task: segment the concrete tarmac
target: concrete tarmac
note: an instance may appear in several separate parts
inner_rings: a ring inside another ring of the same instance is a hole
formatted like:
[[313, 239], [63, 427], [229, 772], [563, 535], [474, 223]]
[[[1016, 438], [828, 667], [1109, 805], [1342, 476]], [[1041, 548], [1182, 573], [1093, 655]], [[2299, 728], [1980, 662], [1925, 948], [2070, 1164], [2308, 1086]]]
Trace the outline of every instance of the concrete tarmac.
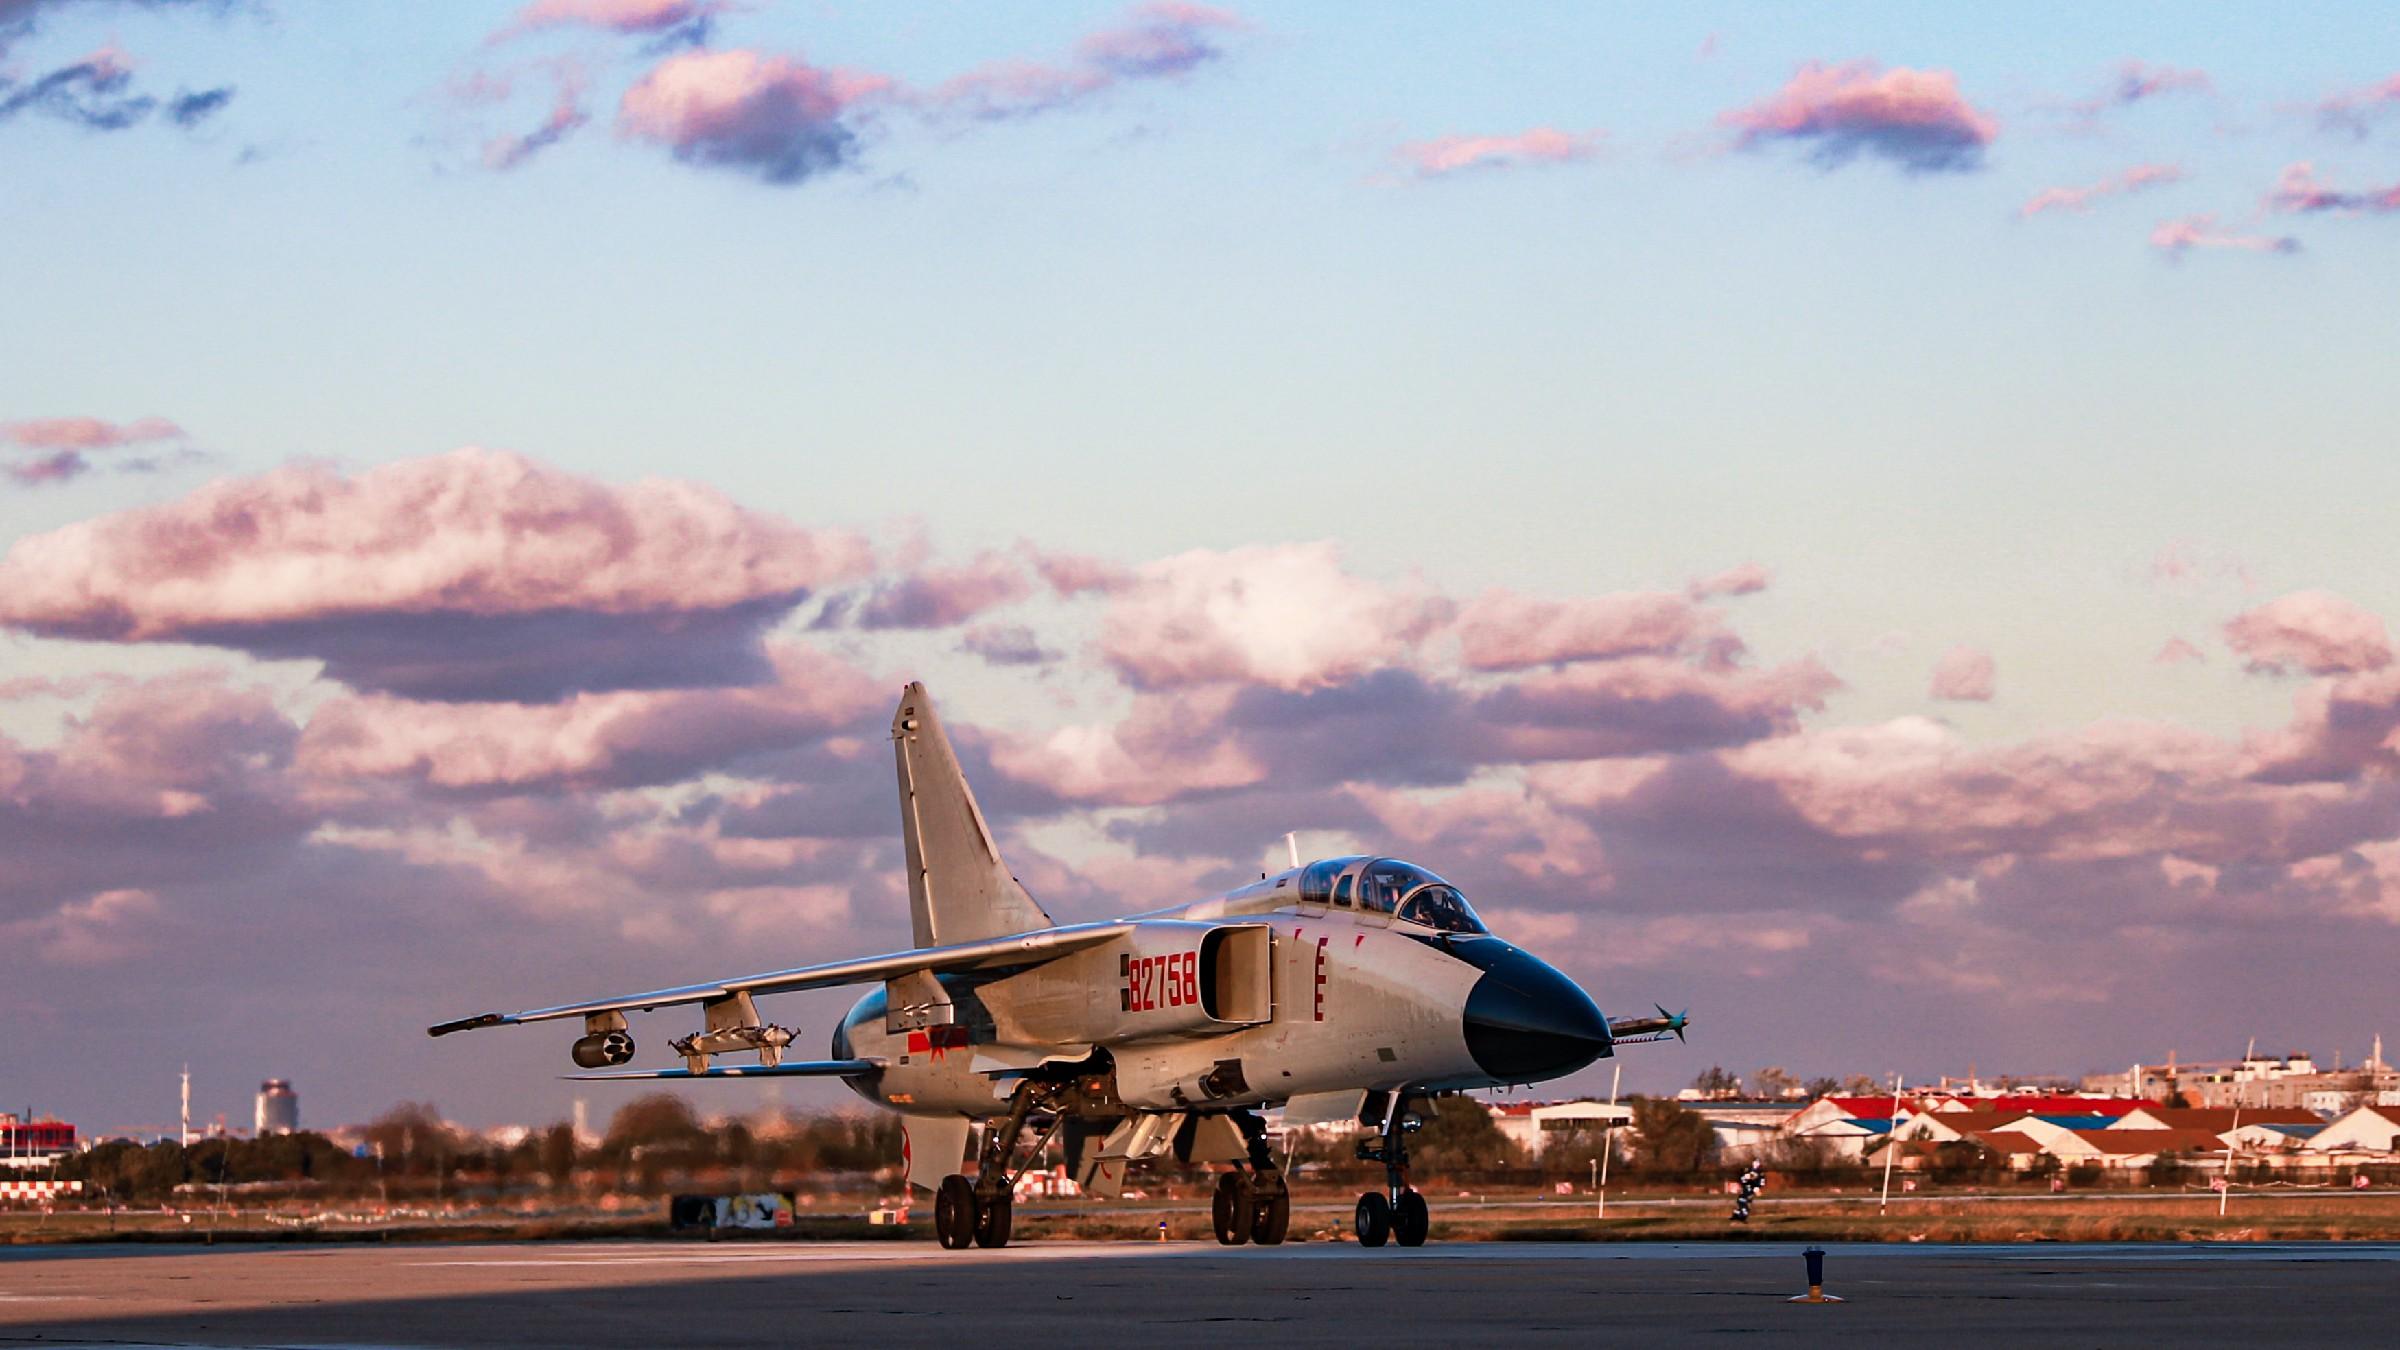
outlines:
[[106, 1246], [0, 1248], [0, 1345], [365, 1347], [862, 1345], [968, 1347], [1105, 1345], [1591, 1343], [1596, 1339], [1683, 1342], [1730, 1333], [1800, 1344], [1979, 1342], [2015, 1346], [2390, 1344], [2400, 1321], [2400, 1244], [1833, 1246], [1827, 1259], [1827, 1290], [1850, 1301], [1821, 1307], [1785, 1303], [1804, 1286], [1804, 1263], [1791, 1244], [1459, 1243], [1374, 1251], [1324, 1241], [1267, 1249], [1182, 1243], [1031, 1243], [995, 1251], [943, 1252], [927, 1241], [850, 1244], [678, 1241], [468, 1245]]

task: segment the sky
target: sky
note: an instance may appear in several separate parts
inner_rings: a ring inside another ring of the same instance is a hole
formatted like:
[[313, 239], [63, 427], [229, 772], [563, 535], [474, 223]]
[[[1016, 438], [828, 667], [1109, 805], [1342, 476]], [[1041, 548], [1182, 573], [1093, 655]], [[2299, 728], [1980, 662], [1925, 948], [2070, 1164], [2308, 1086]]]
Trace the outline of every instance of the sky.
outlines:
[[[887, 723], [903, 682], [930, 683], [1022, 878], [1062, 922], [1200, 899], [1303, 849], [1407, 856], [1456, 880], [1498, 931], [1555, 960], [1613, 1013], [1690, 1008], [1693, 1042], [1627, 1052], [1628, 1090], [1672, 1090], [1710, 1064], [1840, 1075], [2098, 1071], [2268, 1047], [2358, 1058], [2387, 1022], [2400, 943], [2400, 698], [2386, 390], [2400, 283], [2400, 74], [2389, 7], [1919, 7], [808, 4], [792, 0], [574, 0], [385, 7], [258, 0], [0, 0], [0, 1017], [0, 1096], [102, 1130], [168, 1126], [187, 1062], [199, 1115], [245, 1120], [259, 1079], [293, 1078], [315, 1124], [425, 1099], [467, 1123], [550, 1120], [569, 1109], [563, 1039], [533, 1031], [428, 1041], [429, 1022], [907, 946]], [[706, 1106], [841, 1103], [825, 1085], [728, 1084]], [[840, 992], [775, 1001], [813, 1046], [847, 1004]]]

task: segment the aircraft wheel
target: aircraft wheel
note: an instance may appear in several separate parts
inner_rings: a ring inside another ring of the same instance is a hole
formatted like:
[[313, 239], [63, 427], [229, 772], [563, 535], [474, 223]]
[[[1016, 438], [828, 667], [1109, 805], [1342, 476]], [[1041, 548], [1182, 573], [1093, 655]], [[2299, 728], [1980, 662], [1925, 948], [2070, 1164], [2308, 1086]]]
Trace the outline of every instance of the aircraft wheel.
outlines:
[[1211, 1212], [1214, 1231], [1218, 1241], [1224, 1245], [1239, 1245], [1249, 1240], [1251, 1211], [1250, 1186], [1242, 1174], [1229, 1172], [1220, 1174], [1212, 1200]]
[[1362, 1247], [1379, 1248], [1383, 1246], [1391, 1232], [1393, 1215], [1392, 1206], [1381, 1192], [1367, 1192], [1360, 1197], [1354, 1213], [1354, 1227], [1357, 1239]]
[[1258, 1200], [1253, 1208], [1250, 1235], [1252, 1240], [1260, 1245], [1279, 1245], [1286, 1239], [1290, 1218], [1290, 1197], [1288, 1189], [1281, 1189], [1271, 1197]]
[[975, 1245], [986, 1248], [998, 1248], [1008, 1245], [1013, 1228], [1013, 1196], [1005, 1192], [995, 1198], [978, 1204], [973, 1229], [973, 1240]]
[[944, 1178], [935, 1195], [935, 1223], [937, 1238], [942, 1248], [954, 1250], [965, 1249], [973, 1240], [977, 1226], [977, 1209], [972, 1183], [962, 1176], [954, 1174]]
[[1393, 1229], [1396, 1240], [1401, 1247], [1417, 1247], [1423, 1245], [1429, 1233], [1429, 1214], [1427, 1205], [1421, 1193], [1411, 1190], [1403, 1193], [1393, 1213]]

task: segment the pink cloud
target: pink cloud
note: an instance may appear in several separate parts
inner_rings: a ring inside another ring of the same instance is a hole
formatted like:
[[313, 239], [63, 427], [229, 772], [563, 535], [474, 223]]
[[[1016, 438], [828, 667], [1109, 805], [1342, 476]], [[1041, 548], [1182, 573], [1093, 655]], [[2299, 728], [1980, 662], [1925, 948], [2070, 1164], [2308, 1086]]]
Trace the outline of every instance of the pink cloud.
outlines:
[[515, 169], [540, 152], [562, 142], [591, 121], [581, 102], [587, 80], [580, 66], [563, 61], [555, 66], [555, 85], [551, 109], [539, 126], [529, 132], [504, 134], [486, 141], [482, 156], [485, 168], [497, 171]]
[[491, 36], [489, 42], [498, 43], [523, 34], [559, 27], [589, 27], [624, 35], [654, 35], [692, 29], [733, 8], [726, 0], [537, 0], [518, 11], [511, 21]]
[[1080, 59], [1124, 79], [1181, 75], [1223, 54], [1211, 43], [1210, 34], [1241, 29], [1247, 25], [1239, 16], [1218, 7], [1172, 0], [1155, 0], [1132, 7], [1123, 23], [1091, 33], [1078, 42], [1076, 50]]
[[1127, 589], [1136, 582], [1133, 570], [1120, 564], [1085, 555], [1047, 552], [1027, 543], [1020, 549], [1031, 561], [1036, 571], [1057, 596], [1069, 598], [1087, 593], [1110, 593]]
[[1503, 764], [1645, 755], [1737, 745], [1798, 730], [1800, 713], [1818, 709], [1843, 682], [1813, 658], [1761, 670], [1699, 667], [1682, 660], [1637, 656], [1525, 674], [1473, 700], [1470, 755], [1479, 763]]
[[1161, 688], [1232, 680], [1300, 690], [1340, 683], [1376, 667], [1401, 660], [1452, 613], [1449, 603], [1418, 588], [1388, 588], [1353, 577], [1342, 570], [1334, 544], [1256, 545], [1222, 552], [1196, 550], [1139, 568], [1135, 584], [1112, 597], [1103, 621], [1099, 650], [1124, 678], [1138, 687]]
[[925, 106], [983, 120], [1019, 118], [1062, 108], [1095, 96], [1125, 81], [1179, 78], [1224, 56], [1218, 36], [1247, 27], [1245, 21], [1229, 11], [1199, 4], [1165, 2], [1134, 5], [1119, 23], [1091, 32], [1077, 42], [1071, 59], [1060, 64], [1014, 58], [987, 63], [934, 87], [918, 99]]
[[2269, 210], [2286, 213], [2381, 214], [2400, 210], [2400, 184], [2351, 192], [2338, 191], [2316, 179], [2312, 163], [2301, 161], [2287, 166], [2264, 203]]
[[2154, 229], [2149, 240], [2151, 247], [2175, 258], [2198, 247], [2278, 254], [2296, 254], [2301, 250], [2298, 240], [2288, 236], [2243, 235], [2219, 231], [2214, 214], [2203, 214], [2164, 222]]
[[885, 710], [887, 688], [838, 659], [787, 642], [773, 645], [774, 681], [749, 688], [581, 693], [556, 703], [428, 703], [377, 695], [331, 700], [313, 715], [298, 745], [296, 765], [305, 774], [327, 780], [407, 778], [441, 790], [615, 787], [677, 782], [748, 755], [790, 748], [849, 729]]
[[2088, 119], [2109, 108], [2129, 106], [2169, 92], [2213, 93], [2213, 81], [2205, 71], [2150, 64], [2137, 60], [2127, 60], [2121, 64], [2115, 78], [2103, 92], [2069, 106]]
[[881, 75], [815, 67], [794, 59], [737, 49], [687, 52], [664, 59], [627, 90], [620, 101], [616, 127], [618, 136], [664, 145], [680, 161], [752, 174], [771, 184], [790, 185], [851, 163], [857, 152], [857, 134], [848, 119], [860, 103], [893, 89], [892, 81]]
[[874, 589], [856, 608], [855, 621], [861, 628], [941, 628], [957, 625], [983, 612], [1018, 601], [1031, 593], [1031, 584], [1017, 564], [1002, 554], [985, 553], [967, 564], [945, 568], [927, 568]]
[[1995, 664], [1990, 652], [1971, 646], [1962, 645], [1950, 649], [1936, 662], [1930, 681], [1929, 694], [1934, 699], [1950, 701], [1990, 701], [1995, 695]]
[[[1465, 665], [1478, 670], [1509, 670], [1557, 663], [1695, 651], [1726, 637], [1719, 614], [1686, 595], [1669, 592], [1615, 594], [1564, 600], [1550, 600], [1491, 590], [1463, 607], [1457, 621]], [[1721, 657], [1740, 651], [1738, 640]]]
[[1833, 64], [1811, 62], [1802, 66], [1779, 92], [1757, 103], [1720, 114], [1719, 123], [1736, 130], [1736, 145], [1749, 149], [1774, 140], [1810, 144], [1813, 158], [1826, 167], [1837, 167], [1864, 153], [1885, 157], [1909, 173], [1976, 170], [1982, 166], [1983, 151], [1998, 137], [1998, 121], [1962, 98], [1955, 74], [1944, 70], [1883, 69], [1864, 60]]
[[472, 450], [384, 465], [350, 479], [312, 465], [212, 483], [178, 502], [119, 513], [18, 540], [0, 560], [0, 623], [40, 635], [124, 642], [177, 641], [230, 647], [263, 657], [325, 660], [329, 675], [361, 686], [434, 697], [549, 696], [572, 689], [732, 683], [764, 673], [757, 635], [818, 587], [864, 575], [871, 561], [865, 542], [847, 533], [812, 531], [737, 506], [715, 490], [663, 479], [613, 488], [506, 453]]
[[1570, 132], [1548, 127], [1537, 127], [1510, 135], [1450, 135], [1401, 145], [1395, 153], [1398, 160], [1418, 178], [1437, 178], [1475, 169], [1499, 169], [1541, 164], [1563, 164], [1587, 160], [1596, 154], [1605, 135], [1604, 131]]
[[2369, 133], [2374, 118], [2388, 112], [2394, 105], [2400, 105], [2400, 73], [2374, 83], [2334, 94], [2314, 106], [2321, 126], [2327, 129], [2345, 130], [2360, 138]]
[[36, 486], [70, 481], [91, 471], [93, 464], [83, 452], [75, 450], [60, 450], [22, 462], [0, 465], [0, 470], [12, 481], [23, 486]]
[[1737, 596], [1757, 593], [1765, 590], [1771, 582], [1771, 574], [1765, 566], [1754, 562], [1741, 564], [1711, 576], [1693, 580], [1687, 587], [1687, 594], [1695, 599], [1717, 596]]
[[2296, 669], [2314, 675], [2350, 674], [2378, 670], [2392, 663], [2394, 651], [2383, 620], [2345, 598], [2322, 591], [2302, 591], [2286, 595], [2239, 614], [2225, 625], [2226, 640], [2255, 672], [2285, 673]]
[[2153, 658], [2155, 664], [2179, 664], [2204, 662], [2206, 658], [2198, 647], [2181, 637], [2172, 637], [2164, 644]]
[[2148, 188], [2184, 180], [2185, 175], [2180, 166], [2169, 164], [2142, 164], [2091, 184], [2078, 187], [2049, 187], [2035, 194], [2020, 209], [2020, 217], [2028, 218], [2053, 210], [2086, 212], [2095, 199], [2138, 192]]
[[113, 423], [100, 419], [80, 416], [25, 420], [0, 423], [0, 437], [23, 448], [46, 450], [107, 450], [140, 443], [184, 438], [187, 434], [175, 423], [164, 418], [147, 417], [126, 423]]

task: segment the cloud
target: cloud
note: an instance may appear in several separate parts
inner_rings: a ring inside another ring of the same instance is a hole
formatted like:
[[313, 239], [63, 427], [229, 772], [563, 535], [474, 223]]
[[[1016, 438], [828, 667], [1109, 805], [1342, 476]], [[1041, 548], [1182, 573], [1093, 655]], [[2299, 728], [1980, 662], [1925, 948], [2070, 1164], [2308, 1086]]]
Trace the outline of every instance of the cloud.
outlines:
[[121, 53], [108, 48], [19, 84], [0, 80], [0, 123], [26, 111], [36, 111], [96, 131], [118, 131], [144, 121], [158, 105], [155, 97], [126, 93], [131, 81], [131, 68]]
[[2168, 665], [2205, 662], [2206, 658], [2199, 648], [2184, 638], [2172, 636], [2159, 650], [2153, 658], [2154, 663]]
[[[86, 0], [0, 0], [0, 56], [5, 56], [12, 42], [30, 35], [39, 28], [46, 14], [59, 11], [71, 4], [85, 10], [96, 8]], [[125, 0], [149, 9], [200, 8], [227, 9], [233, 0]]]
[[794, 185], [851, 163], [858, 153], [858, 136], [850, 121], [859, 103], [890, 90], [893, 82], [880, 75], [814, 67], [796, 59], [744, 50], [686, 52], [663, 60], [626, 91], [619, 104], [616, 128], [619, 137], [665, 145], [679, 162], [749, 174], [773, 185]]
[[333, 700], [315, 712], [298, 744], [296, 765], [303, 773], [330, 780], [405, 778], [441, 790], [609, 788], [675, 783], [753, 756], [809, 743], [843, 731], [856, 732], [885, 710], [886, 688], [841, 661], [790, 642], [771, 646], [774, 679], [754, 688], [580, 693], [558, 703], [427, 703], [378, 695]]
[[961, 638], [960, 649], [994, 666], [1043, 666], [1053, 664], [1062, 659], [1062, 654], [1044, 647], [1033, 629], [1024, 625], [985, 625], [971, 628]]
[[1044, 551], [1028, 543], [1021, 548], [1045, 583], [1061, 598], [1070, 598], [1089, 593], [1107, 594], [1128, 589], [1136, 583], [1132, 568], [1089, 556]]
[[1821, 167], [1838, 167], [1865, 153], [1887, 159], [1909, 174], [1971, 171], [1982, 168], [1984, 150], [1998, 137], [1998, 121], [1962, 98], [1953, 72], [1902, 68], [1884, 70], [1864, 60], [1833, 64], [1811, 62], [1802, 66], [1779, 92], [1759, 102], [1720, 114], [1719, 123], [1735, 130], [1737, 147], [1751, 149], [1777, 140], [1803, 143]]
[[2331, 95], [2314, 106], [2320, 126], [2326, 129], [2346, 131], [2362, 139], [2369, 134], [2375, 120], [2389, 113], [2395, 105], [2400, 105], [2400, 73], [2378, 81]]
[[1991, 701], [1995, 691], [1995, 663], [1989, 651], [1962, 644], [1951, 649], [1936, 662], [1930, 681], [1929, 694], [1933, 699], [1951, 701]]
[[875, 588], [846, 617], [864, 629], [927, 629], [953, 627], [988, 610], [1016, 602], [1030, 594], [1033, 587], [1015, 561], [998, 553], [987, 553], [966, 564], [947, 568], [927, 568]]
[[2019, 210], [2020, 218], [2030, 218], [2048, 211], [2061, 210], [2085, 213], [2096, 199], [2135, 193], [2149, 188], [2183, 180], [2186, 176], [2180, 166], [2168, 164], [2137, 165], [2094, 183], [2078, 187], [2048, 187], [2030, 197]]
[[2173, 257], [2178, 257], [2194, 249], [2226, 249], [2276, 254], [2297, 254], [2300, 250], [2299, 240], [2288, 236], [2243, 235], [2218, 230], [2214, 214], [2203, 214], [2163, 222], [2153, 230], [2149, 241], [2151, 247]]
[[703, 37], [712, 19], [735, 8], [725, 0], [533, 0], [487, 40], [494, 45], [529, 33], [564, 27], [584, 27], [629, 36]]
[[0, 472], [4, 472], [11, 481], [23, 486], [33, 486], [70, 481], [89, 472], [93, 466], [85, 453], [75, 450], [60, 450], [28, 460], [0, 466]]
[[100, 450], [162, 440], [183, 439], [186, 435], [182, 428], [169, 420], [151, 416], [120, 424], [87, 416], [23, 420], [0, 423], [0, 439], [28, 449]]
[[1566, 600], [1547, 600], [1494, 590], [1467, 604], [1457, 616], [1464, 663], [1475, 670], [1512, 670], [1541, 665], [1622, 657], [1705, 651], [1721, 661], [1739, 653], [1741, 644], [1724, 631], [1722, 616], [1683, 593], [1623, 593]]
[[1687, 594], [1693, 599], [1754, 594], [1766, 590], [1771, 580], [1771, 574], [1765, 566], [1754, 562], [1741, 564], [1711, 576], [1695, 579], [1687, 585]]
[[1118, 24], [1096, 30], [1077, 42], [1071, 59], [1061, 64], [1012, 58], [986, 63], [911, 98], [923, 108], [979, 120], [1010, 120], [1058, 110], [1097, 96], [1123, 82], [1179, 78], [1224, 56], [1217, 36], [1246, 27], [1245, 21], [1228, 11], [1195, 3], [1151, 3], [1134, 6]]
[[1421, 588], [1387, 588], [1344, 573], [1333, 543], [1252, 546], [1225, 551], [1196, 550], [1140, 567], [1135, 584], [1112, 597], [1103, 621], [1099, 650], [1124, 679], [1138, 688], [1167, 688], [1211, 682], [1250, 682], [1293, 691], [1336, 684], [1405, 656], [1413, 644], [1450, 618], [1451, 605]]
[[535, 155], [564, 141], [589, 123], [591, 118], [582, 105], [586, 79], [580, 67], [566, 61], [555, 64], [552, 106], [542, 122], [530, 132], [501, 134], [485, 141], [481, 159], [487, 170], [504, 171], [521, 166]]
[[1493, 170], [1544, 164], [1560, 164], [1586, 161], [1596, 154], [1606, 133], [1600, 131], [1570, 132], [1544, 126], [1508, 135], [1449, 135], [1401, 145], [1394, 154], [1401, 165], [1420, 179], [1440, 178], [1472, 170]]
[[159, 907], [154, 895], [142, 889], [126, 888], [99, 892], [83, 900], [65, 903], [53, 913], [31, 919], [0, 923], [0, 940], [20, 950], [30, 950], [44, 961], [75, 968], [113, 964], [143, 950]]
[[[124, 53], [111, 46], [21, 83], [0, 78], [0, 123], [26, 112], [36, 112], [95, 132], [123, 131], [147, 121], [162, 105], [154, 95], [132, 92], [132, 63]], [[225, 108], [235, 93], [231, 85], [198, 92], [183, 91], [164, 102], [168, 120], [186, 129], [197, 126]], [[9, 30], [6, 16], [0, 16], [0, 51], [4, 51]]]
[[2286, 166], [2275, 188], [2265, 199], [2265, 207], [2276, 212], [2305, 214], [2322, 213], [2349, 215], [2364, 213], [2382, 214], [2400, 210], [2400, 184], [2354, 192], [2339, 191], [2315, 179], [2313, 163], [2302, 161]]
[[2178, 92], [2211, 93], [2214, 89], [2213, 81], [2205, 71], [2127, 59], [2120, 65], [2113, 80], [2100, 92], [2069, 105], [2069, 110], [2088, 120], [2109, 109], [2130, 106], [2165, 94]]
[[178, 502], [106, 516], [17, 541], [0, 560], [0, 623], [37, 635], [115, 642], [181, 642], [232, 648], [266, 659], [320, 659], [330, 677], [363, 689], [440, 699], [549, 698], [581, 690], [737, 684], [769, 674], [759, 635], [819, 587], [860, 577], [871, 563], [866, 543], [851, 534], [809, 530], [737, 506], [718, 491], [665, 479], [612, 488], [511, 454], [473, 449], [384, 465], [349, 479], [314, 465], [212, 483]]
[[[37, 486], [70, 481], [96, 469], [92, 454], [160, 442], [186, 439], [184, 430], [164, 418], [148, 417], [121, 424], [90, 417], [60, 417], [0, 423], [0, 443], [43, 453], [15, 463], [0, 463], [0, 473], [21, 486]], [[128, 471], [148, 471], [163, 467], [166, 461], [148, 456], [116, 460], [117, 468]]]
[[2347, 599], [2322, 591], [2300, 591], [2280, 597], [2239, 614], [2225, 625], [2226, 642], [2247, 660], [2249, 670], [2282, 674], [2295, 670], [2314, 675], [2339, 675], [2379, 670], [2392, 663], [2394, 651], [2383, 620]]
[[229, 105], [235, 91], [232, 86], [221, 86], [210, 90], [181, 92], [170, 100], [166, 106], [168, 119], [180, 127], [193, 128], [210, 119]]

